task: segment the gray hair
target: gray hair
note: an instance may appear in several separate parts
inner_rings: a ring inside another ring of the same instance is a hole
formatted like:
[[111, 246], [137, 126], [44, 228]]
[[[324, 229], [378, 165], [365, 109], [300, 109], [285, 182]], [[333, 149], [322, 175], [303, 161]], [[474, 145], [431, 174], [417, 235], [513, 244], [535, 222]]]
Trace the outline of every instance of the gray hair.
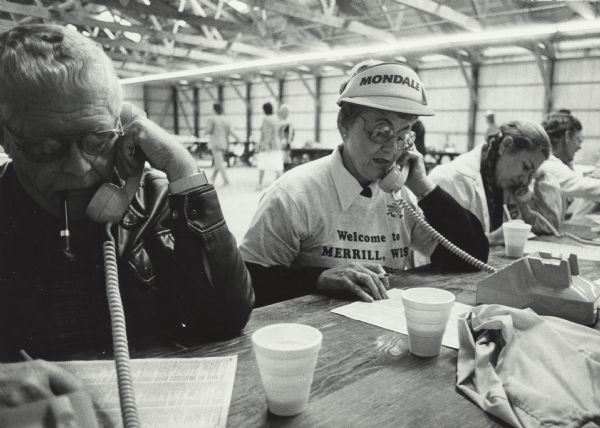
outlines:
[[534, 152], [540, 151], [547, 160], [550, 153], [550, 139], [542, 126], [534, 122], [516, 120], [502, 124], [496, 134], [488, 136], [489, 153], [488, 155], [493, 162], [497, 161], [500, 144], [506, 140], [510, 141], [509, 150], [512, 153], [523, 150]]
[[33, 100], [46, 99], [51, 97], [66, 98], [77, 98], [92, 90], [97, 93], [99, 87], [104, 90], [109, 109], [117, 116], [122, 102], [122, 91], [111, 61], [101, 48], [89, 39], [70, 29], [58, 25], [38, 24], [17, 26], [0, 35], [0, 114], [0, 119], [5, 119], [22, 109]]

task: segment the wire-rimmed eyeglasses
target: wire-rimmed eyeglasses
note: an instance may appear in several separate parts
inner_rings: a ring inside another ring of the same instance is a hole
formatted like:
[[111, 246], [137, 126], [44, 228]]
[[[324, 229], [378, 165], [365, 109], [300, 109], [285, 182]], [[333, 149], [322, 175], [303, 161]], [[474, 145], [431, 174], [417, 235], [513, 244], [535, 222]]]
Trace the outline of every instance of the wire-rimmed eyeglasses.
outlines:
[[76, 142], [79, 149], [84, 153], [93, 157], [97, 157], [105, 154], [110, 151], [118, 138], [124, 135], [124, 131], [120, 118], [117, 118], [115, 129], [96, 131], [90, 133], [28, 138], [22, 137], [11, 130], [4, 124], [3, 127], [4, 133], [10, 136], [14, 144], [24, 155], [27, 160], [38, 163], [50, 162], [62, 158], [68, 151], [71, 142]]

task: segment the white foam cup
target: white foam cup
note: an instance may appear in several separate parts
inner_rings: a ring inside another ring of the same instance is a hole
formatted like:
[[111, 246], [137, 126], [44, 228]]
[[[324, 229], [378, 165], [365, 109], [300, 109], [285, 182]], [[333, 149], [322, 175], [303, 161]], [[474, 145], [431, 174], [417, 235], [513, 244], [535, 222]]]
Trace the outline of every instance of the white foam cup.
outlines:
[[291, 416], [301, 413], [307, 407], [313, 375], [322, 341], [322, 335], [320, 331], [307, 325], [290, 323], [281, 323], [263, 327], [256, 331], [252, 336], [253, 347], [259, 371], [267, 399], [268, 408], [274, 414], [281, 416]]
[[531, 225], [517, 220], [512, 220], [502, 224], [505, 247], [505, 253], [507, 257], [511, 257], [518, 258], [522, 257], [524, 253], [524, 249], [529, 233], [531, 229]]
[[451, 293], [445, 290], [434, 288], [422, 287], [403, 290], [401, 295], [404, 308], [407, 325], [409, 344], [409, 349], [412, 354], [423, 357], [430, 357], [438, 355], [441, 349], [441, 343], [448, 319], [456, 297]]

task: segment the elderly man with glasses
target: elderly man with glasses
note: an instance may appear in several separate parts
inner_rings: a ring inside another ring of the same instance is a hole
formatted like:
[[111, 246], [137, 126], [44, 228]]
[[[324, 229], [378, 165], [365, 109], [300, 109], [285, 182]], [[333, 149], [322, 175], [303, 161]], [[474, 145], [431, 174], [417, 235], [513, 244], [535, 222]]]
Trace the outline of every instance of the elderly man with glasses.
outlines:
[[[87, 206], [102, 183], [127, 184], [125, 189], [114, 192], [118, 202], [105, 204], [118, 213], [109, 231], [116, 244], [120, 282], [130, 339], [161, 335], [174, 340], [206, 340], [229, 336], [240, 331], [248, 321], [254, 298], [249, 274], [223, 219], [216, 193], [185, 149], [173, 137], [145, 117], [144, 113], [122, 102], [122, 92], [110, 59], [89, 39], [72, 30], [54, 25], [20, 25], [0, 35], [0, 142], [12, 161], [0, 166], [0, 361], [17, 359], [20, 348], [34, 356], [49, 359], [64, 358], [80, 351], [110, 349], [111, 329], [105, 289], [102, 244], [107, 238], [105, 226], [89, 219], [100, 214]], [[152, 168], [143, 169], [146, 161]]]
[[[295, 168], [287, 173], [267, 190], [240, 248], [252, 276], [258, 306], [314, 292], [329, 294], [350, 293], [365, 301], [387, 298], [386, 270], [402, 270], [413, 266], [412, 250], [417, 250], [442, 269], [469, 269], [468, 265], [436, 242], [430, 232], [400, 205], [399, 197], [415, 206], [417, 198], [427, 221], [455, 244], [477, 258], [487, 260], [488, 244], [481, 224], [474, 216], [428, 179], [422, 156], [413, 146], [415, 136], [410, 128], [420, 115], [434, 115], [426, 100], [423, 85], [414, 71], [403, 65], [395, 63], [381, 63], [358, 69], [342, 88], [337, 125], [343, 142], [331, 155]], [[378, 184], [384, 176], [391, 182], [396, 194], [385, 193]], [[396, 164], [403, 165], [407, 175], [406, 186], [402, 188], [397, 169]]]

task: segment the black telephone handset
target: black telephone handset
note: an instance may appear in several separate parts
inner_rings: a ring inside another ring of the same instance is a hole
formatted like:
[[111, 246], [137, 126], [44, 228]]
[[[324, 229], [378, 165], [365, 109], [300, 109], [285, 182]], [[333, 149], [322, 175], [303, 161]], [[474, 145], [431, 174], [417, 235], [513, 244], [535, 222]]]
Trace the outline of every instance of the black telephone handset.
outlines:
[[412, 206], [403, 199], [400, 192], [405, 183], [410, 171], [408, 164], [401, 165], [395, 164], [388, 169], [388, 170], [383, 178], [379, 182], [379, 186], [384, 192], [392, 194], [394, 199], [401, 205], [404, 210], [420, 224], [443, 246], [454, 254], [481, 270], [491, 273], [497, 272], [495, 268], [475, 258], [458, 247], [448, 240], [430, 225], [427, 222]]

